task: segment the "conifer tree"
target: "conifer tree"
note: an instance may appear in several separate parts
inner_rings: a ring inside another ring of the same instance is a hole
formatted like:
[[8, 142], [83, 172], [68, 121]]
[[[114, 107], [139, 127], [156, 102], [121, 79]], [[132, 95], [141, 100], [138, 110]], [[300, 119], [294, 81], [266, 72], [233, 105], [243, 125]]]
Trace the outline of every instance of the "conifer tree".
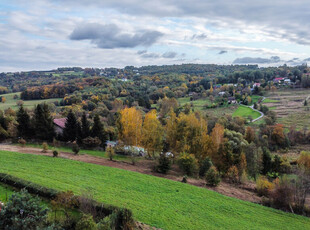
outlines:
[[98, 114], [97, 113], [94, 117], [94, 123], [91, 130], [91, 136], [94, 137], [98, 137], [101, 141], [101, 146], [104, 147], [105, 147], [107, 138], [107, 136], [104, 129], [103, 125]]
[[72, 141], [76, 140], [76, 139], [78, 135], [78, 122], [75, 115], [72, 110], [70, 110], [67, 116], [64, 130], [63, 131], [63, 137], [65, 141]]
[[90, 123], [87, 119], [86, 113], [84, 112], [81, 119], [82, 124], [81, 127], [81, 138], [83, 139], [89, 136], [90, 136]]
[[35, 110], [34, 119], [34, 125], [36, 137], [39, 139], [46, 140], [52, 140], [55, 135], [53, 120], [52, 118], [47, 104], [43, 103], [45, 104], [40, 104], [36, 106]]
[[17, 113], [17, 121], [18, 123], [17, 128], [18, 132], [18, 136], [24, 138], [28, 138], [32, 136], [32, 130], [30, 121], [30, 117], [26, 110], [23, 107], [23, 105], [21, 105]]

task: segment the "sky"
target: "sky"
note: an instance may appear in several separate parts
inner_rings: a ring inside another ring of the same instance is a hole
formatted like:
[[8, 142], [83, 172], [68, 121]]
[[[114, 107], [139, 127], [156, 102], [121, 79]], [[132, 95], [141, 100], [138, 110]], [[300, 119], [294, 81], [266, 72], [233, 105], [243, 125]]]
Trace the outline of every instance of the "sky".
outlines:
[[104, 68], [109, 67], [123, 67], [131, 65], [135, 66], [191, 63], [206, 64], [257, 64], [261, 66], [298, 65], [310, 62], [310, 5], [308, 0], [230, 0], [159, 0], [153, 1], [141, 0], [0, 0], [0, 72], [8, 72], [38, 70], [46, 70], [71, 66]]

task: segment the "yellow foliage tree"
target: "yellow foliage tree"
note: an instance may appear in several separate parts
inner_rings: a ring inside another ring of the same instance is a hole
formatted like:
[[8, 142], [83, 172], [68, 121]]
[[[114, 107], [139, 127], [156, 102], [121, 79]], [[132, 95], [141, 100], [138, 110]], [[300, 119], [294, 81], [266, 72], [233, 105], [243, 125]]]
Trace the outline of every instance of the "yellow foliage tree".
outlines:
[[120, 119], [120, 126], [119, 139], [123, 141], [126, 145], [132, 145], [139, 146], [141, 142], [142, 130], [142, 115], [140, 111], [133, 107], [131, 108], [126, 108], [120, 111], [121, 116]]
[[165, 132], [166, 130], [166, 142], [168, 143], [170, 151], [172, 151], [175, 155], [177, 151], [177, 149], [176, 151], [177, 137], [177, 129], [178, 127], [176, 114], [174, 112], [172, 108], [171, 108], [169, 113], [168, 114], [166, 121]]
[[150, 158], [151, 156], [151, 152], [154, 157], [155, 150], [156, 151], [160, 151], [162, 150], [163, 138], [163, 130], [162, 126], [160, 122], [157, 118], [157, 115], [156, 110], [151, 110], [150, 112], [146, 114], [143, 125], [142, 132], [142, 145], [147, 151]]
[[2, 101], [0, 102], [5, 103], [6, 102], [6, 98], [4, 97], [2, 97]]

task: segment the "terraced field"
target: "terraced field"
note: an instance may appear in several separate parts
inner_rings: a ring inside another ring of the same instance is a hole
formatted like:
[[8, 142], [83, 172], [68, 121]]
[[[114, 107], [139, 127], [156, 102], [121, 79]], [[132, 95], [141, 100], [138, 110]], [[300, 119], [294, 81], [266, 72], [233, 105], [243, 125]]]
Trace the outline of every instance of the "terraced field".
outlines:
[[310, 219], [308, 218], [287, 213], [255, 204], [224, 196], [209, 190], [165, 179], [123, 170], [64, 159], [33, 155], [29, 155], [11, 152], [0, 151], [0, 172], [8, 173], [44, 186], [54, 188], [60, 190], [72, 190], [77, 194], [81, 193], [81, 189], [87, 189], [94, 194], [94, 198], [99, 201], [111, 204], [130, 208], [133, 212], [136, 219], [150, 225], [165, 229], [310, 229]]

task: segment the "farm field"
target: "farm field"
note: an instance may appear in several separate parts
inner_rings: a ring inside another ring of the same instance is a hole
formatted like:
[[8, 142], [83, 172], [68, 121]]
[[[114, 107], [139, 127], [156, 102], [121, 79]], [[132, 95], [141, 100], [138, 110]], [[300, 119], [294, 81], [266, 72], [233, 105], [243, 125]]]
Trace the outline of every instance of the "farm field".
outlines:
[[14, 176], [48, 187], [60, 190], [72, 190], [77, 194], [81, 193], [82, 188], [93, 192], [94, 198], [99, 201], [111, 204], [130, 208], [133, 212], [136, 219], [150, 225], [166, 229], [264, 229], [306, 229], [310, 228], [310, 219], [305, 217], [294, 215], [251, 203], [224, 196], [209, 190], [165, 179], [118, 169], [58, 158], [23, 154], [11, 152], [0, 151], [0, 172], [8, 173]]
[[233, 117], [239, 116], [241, 117], [248, 118], [249, 116], [253, 118], [251, 119], [255, 119], [259, 117], [260, 115], [260, 113], [251, 109], [251, 108], [244, 106], [239, 106], [237, 110], [233, 113]]
[[[283, 124], [286, 128], [290, 128], [290, 126], [295, 125], [297, 129], [301, 130], [305, 127], [310, 127], [310, 119], [309, 106], [308, 108], [304, 106], [304, 100], [310, 96], [310, 90], [303, 89], [303, 90], [298, 89], [294, 90], [290, 89], [291, 90], [284, 90], [273, 93], [269, 93], [268, 98], [262, 103], [269, 107], [272, 111], [276, 112], [277, 116], [277, 122]], [[310, 100], [308, 100], [308, 105], [310, 102]]]
[[205, 110], [204, 106], [207, 104], [211, 104], [210, 100], [206, 98], [207, 99], [200, 99], [191, 101], [190, 98], [191, 97], [186, 97], [182, 98], [179, 98], [178, 101], [180, 105], [180, 106], [184, 106], [186, 104], [192, 104], [195, 110], [202, 111], [200, 110]]
[[[0, 95], [6, 98], [6, 102], [4, 103], [0, 103], [0, 110], [4, 110], [10, 108], [17, 111], [18, 107], [16, 103], [16, 102], [20, 100], [18, 97], [18, 99], [14, 99], [14, 95], [18, 95], [19, 98], [20, 96], [20, 92], [16, 93], [4, 94]], [[23, 101], [24, 103], [24, 108], [33, 108], [35, 105], [46, 102], [46, 103], [50, 103], [62, 100], [59, 98], [51, 98], [53, 99], [35, 100], [29, 100]]]

